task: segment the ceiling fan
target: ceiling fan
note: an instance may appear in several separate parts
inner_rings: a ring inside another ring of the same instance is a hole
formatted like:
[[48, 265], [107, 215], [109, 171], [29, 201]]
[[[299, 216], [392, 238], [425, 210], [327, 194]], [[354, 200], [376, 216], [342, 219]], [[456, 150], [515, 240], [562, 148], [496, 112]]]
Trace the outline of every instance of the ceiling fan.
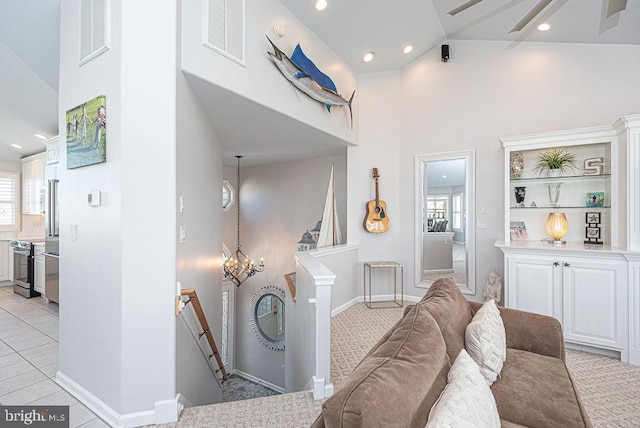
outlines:
[[[509, 33], [520, 31], [542, 12], [553, 0], [540, 0], [537, 5], [514, 26]], [[608, 1], [607, 12], [607, 18], [625, 9], [627, 4], [627, 0], [603, 0]], [[484, 0], [470, 0], [448, 12], [449, 15], [454, 16], [463, 11], [479, 3]]]

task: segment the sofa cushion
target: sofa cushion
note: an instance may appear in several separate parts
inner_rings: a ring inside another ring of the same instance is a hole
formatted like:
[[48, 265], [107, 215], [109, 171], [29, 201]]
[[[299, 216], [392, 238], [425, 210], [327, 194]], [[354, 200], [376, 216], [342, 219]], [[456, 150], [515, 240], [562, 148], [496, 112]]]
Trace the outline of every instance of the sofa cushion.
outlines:
[[429, 412], [446, 384], [446, 377], [450, 367], [445, 344], [437, 324], [430, 312], [419, 305], [413, 305], [391, 333], [361, 362], [340, 387], [335, 394], [323, 403], [322, 421], [317, 422], [316, 426], [337, 427], [375, 426], [396, 427], [424, 427], [428, 419]]
[[463, 348], [454, 362], [447, 377], [448, 383], [438, 400], [430, 412], [427, 428], [456, 427], [475, 427], [500, 428], [500, 418], [493, 395], [477, 365]]
[[491, 386], [501, 418], [512, 423], [534, 427], [580, 427], [591, 426], [578, 401], [577, 395], [565, 364], [561, 359], [509, 348], [500, 378]]
[[465, 346], [465, 329], [472, 319], [471, 310], [469, 304], [452, 278], [442, 278], [434, 282], [426, 294], [418, 304], [424, 307], [432, 314], [440, 329], [447, 347], [447, 353], [451, 362], [453, 362], [459, 353]]
[[477, 312], [473, 318], [471, 323], [467, 326], [465, 334], [465, 346], [469, 354], [478, 365], [489, 386], [495, 381], [501, 372], [506, 355], [506, 342], [504, 325], [494, 301], [490, 300]]

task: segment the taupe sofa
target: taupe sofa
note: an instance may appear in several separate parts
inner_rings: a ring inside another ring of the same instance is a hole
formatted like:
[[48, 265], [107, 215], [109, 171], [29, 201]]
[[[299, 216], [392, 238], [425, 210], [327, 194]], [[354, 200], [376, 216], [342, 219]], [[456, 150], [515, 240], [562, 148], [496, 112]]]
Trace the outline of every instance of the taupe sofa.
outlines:
[[[441, 279], [434, 284], [419, 303], [407, 307], [403, 317], [374, 347], [333, 395], [323, 403], [323, 411], [312, 427], [425, 427], [429, 412], [444, 388], [450, 366], [464, 345], [465, 329], [481, 304], [468, 302], [451, 279]], [[503, 427], [592, 427], [565, 364], [565, 350], [561, 326], [555, 318], [510, 309], [500, 308], [506, 331], [507, 345], [507, 357], [499, 378], [491, 387]]]

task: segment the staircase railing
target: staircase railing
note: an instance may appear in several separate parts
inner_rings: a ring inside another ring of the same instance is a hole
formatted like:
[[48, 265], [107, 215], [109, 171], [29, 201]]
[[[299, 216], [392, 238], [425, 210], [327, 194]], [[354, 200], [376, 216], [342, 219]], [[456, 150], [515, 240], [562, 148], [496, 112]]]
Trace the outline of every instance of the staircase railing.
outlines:
[[292, 300], [295, 304], [296, 300], [296, 286], [295, 282], [296, 276], [296, 272], [292, 272], [292, 273], [285, 274], [284, 277], [289, 288]]
[[[219, 369], [215, 370], [216, 374], [221, 373], [222, 376], [219, 382], [225, 382], [228, 378], [228, 376], [209, 326], [195, 289], [182, 289], [180, 292], [182, 296], [188, 296], [188, 301], [183, 301], [184, 305], [191, 303], [195, 312], [200, 325], [203, 329], [202, 333], [199, 333], [199, 338], [205, 335], [212, 351], [212, 354], [208, 356], [209, 360], [214, 356]], [[179, 315], [180, 310], [179, 297], [176, 300], [176, 315]]]

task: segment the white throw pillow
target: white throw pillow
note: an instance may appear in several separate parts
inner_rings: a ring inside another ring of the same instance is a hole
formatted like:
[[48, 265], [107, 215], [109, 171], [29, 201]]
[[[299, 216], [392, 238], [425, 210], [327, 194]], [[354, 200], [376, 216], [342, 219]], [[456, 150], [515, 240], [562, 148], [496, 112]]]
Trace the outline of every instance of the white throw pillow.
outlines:
[[500, 419], [495, 400], [490, 389], [481, 373], [477, 365], [463, 348], [451, 368], [448, 375], [448, 383], [430, 412], [426, 428], [442, 428], [447, 427], [454, 428], [476, 428], [480, 427], [493, 428], [500, 428]]
[[468, 353], [478, 365], [482, 374], [490, 386], [496, 380], [500, 373], [506, 358], [506, 335], [503, 322], [498, 309], [493, 300], [489, 300], [482, 307], [473, 318], [471, 323], [466, 327], [465, 336], [465, 347]]
[[492, 317], [497, 329], [503, 343], [503, 363], [506, 359], [506, 334], [503, 321], [498, 307], [494, 300], [490, 299], [489, 301], [485, 302], [481, 308], [476, 312], [476, 315], [481, 314], [481, 316], [486, 315]]

